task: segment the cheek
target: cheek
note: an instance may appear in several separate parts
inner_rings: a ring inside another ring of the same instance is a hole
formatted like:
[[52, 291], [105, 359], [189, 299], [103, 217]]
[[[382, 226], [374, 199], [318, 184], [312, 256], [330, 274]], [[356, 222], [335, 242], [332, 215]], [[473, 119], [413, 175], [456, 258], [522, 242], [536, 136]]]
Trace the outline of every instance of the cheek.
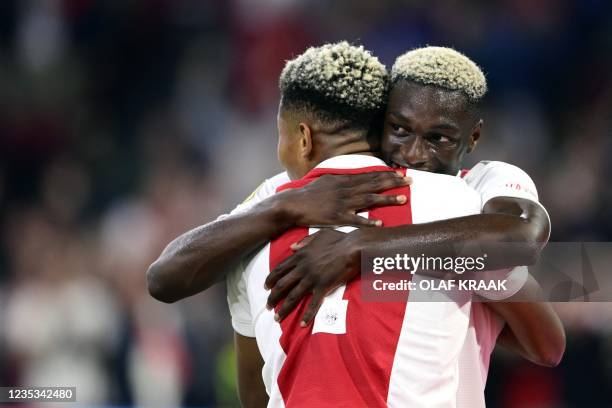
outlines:
[[284, 155], [283, 148], [284, 148], [282, 138], [280, 138], [278, 139], [277, 148], [277, 156], [279, 161], [283, 164]]
[[463, 155], [455, 151], [452, 152], [448, 152], [440, 153], [437, 157], [438, 164], [439, 168], [437, 172], [446, 174], [455, 175], [460, 168]]
[[279, 161], [283, 167], [291, 173], [295, 173], [296, 169], [301, 168], [301, 159], [298, 153], [298, 147], [287, 138], [279, 140], [278, 152]]
[[277, 152], [278, 158], [281, 165], [286, 168], [289, 163], [291, 162], [290, 158], [289, 145], [284, 138], [280, 138], [278, 143]]
[[392, 142], [388, 136], [384, 135], [382, 136], [381, 145], [381, 149], [383, 156], [383, 157], [387, 158], [398, 150], [400, 146], [396, 143]]
[[439, 161], [443, 163], [449, 163], [455, 161], [456, 153], [457, 152], [452, 151], [448, 151], [443, 149], [439, 149], [434, 152], [434, 157]]

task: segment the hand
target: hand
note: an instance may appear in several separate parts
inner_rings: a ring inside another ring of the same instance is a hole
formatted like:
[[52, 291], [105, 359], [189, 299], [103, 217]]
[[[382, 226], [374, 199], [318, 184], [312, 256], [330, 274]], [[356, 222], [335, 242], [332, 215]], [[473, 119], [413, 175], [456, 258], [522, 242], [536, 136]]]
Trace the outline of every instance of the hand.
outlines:
[[379, 194], [388, 190], [408, 185], [413, 181], [409, 177], [390, 171], [348, 175], [324, 175], [305, 186], [301, 188], [287, 190], [276, 195], [275, 198], [294, 226], [353, 226], [357, 227], [368, 226], [382, 226], [382, 222], [378, 220], [368, 219], [355, 214], [361, 210], [374, 207], [404, 204], [407, 199], [405, 195]]
[[269, 308], [273, 308], [284, 298], [285, 300], [275, 316], [276, 321], [282, 320], [296, 307], [303, 298], [312, 293], [312, 299], [305, 312], [301, 324], [305, 328], [315, 316], [325, 296], [341, 285], [349, 281], [359, 273], [360, 265], [360, 250], [355, 241], [355, 232], [347, 234], [331, 229], [323, 229], [299, 242], [291, 246], [297, 252], [282, 262], [270, 273], [265, 282], [266, 288], [272, 288], [267, 303]]

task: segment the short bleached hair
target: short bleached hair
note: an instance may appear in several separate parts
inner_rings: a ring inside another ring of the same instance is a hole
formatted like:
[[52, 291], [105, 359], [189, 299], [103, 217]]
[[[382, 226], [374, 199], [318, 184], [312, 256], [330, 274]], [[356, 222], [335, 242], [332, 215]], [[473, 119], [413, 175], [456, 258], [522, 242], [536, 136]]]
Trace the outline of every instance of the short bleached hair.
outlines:
[[304, 107], [315, 111], [328, 120], [355, 121], [366, 125], [371, 116], [380, 113], [385, 107], [387, 98], [388, 78], [385, 66], [374, 56], [362, 46], [351, 45], [347, 41], [310, 48], [294, 59], [287, 62], [280, 76], [279, 85], [284, 107]]
[[421, 84], [437, 86], [445, 89], [463, 92], [471, 102], [477, 102], [487, 93], [487, 85], [484, 73], [473, 61], [463, 54], [451, 48], [430, 46], [412, 50], [397, 58], [392, 68], [391, 75], [392, 84], [402, 79]]

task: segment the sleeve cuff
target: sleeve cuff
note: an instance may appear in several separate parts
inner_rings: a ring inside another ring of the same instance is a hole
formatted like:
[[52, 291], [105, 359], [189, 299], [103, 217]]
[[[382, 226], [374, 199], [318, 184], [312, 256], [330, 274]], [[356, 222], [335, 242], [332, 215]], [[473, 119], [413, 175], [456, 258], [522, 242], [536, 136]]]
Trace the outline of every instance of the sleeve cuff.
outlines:
[[255, 338], [255, 333], [252, 323], [232, 317], [232, 326], [235, 332], [241, 335], [246, 337], [250, 337]]
[[492, 189], [487, 191], [482, 194], [482, 203], [483, 207], [490, 200], [496, 197], [511, 197], [520, 198], [528, 200], [535, 202], [539, 204], [537, 197], [531, 193], [525, 190], [517, 190], [504, 187]]

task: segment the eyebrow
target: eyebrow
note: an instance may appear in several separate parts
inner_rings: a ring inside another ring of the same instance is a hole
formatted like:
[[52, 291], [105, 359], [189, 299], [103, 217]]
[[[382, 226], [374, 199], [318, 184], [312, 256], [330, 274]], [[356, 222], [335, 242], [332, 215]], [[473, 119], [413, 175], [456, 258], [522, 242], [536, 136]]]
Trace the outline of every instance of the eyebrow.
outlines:
[[389, 112], [389, 115], [402, 119], [407, 119], [405, 120], [409, 119], [407, 118], [400, 112]]
[[[434, 129], [456, 131], [460, 131], [460, 128], [456, 125], [452, 123], [446, 122], [435, 125], [431, 127]], [[400, 120], [406, 121], [407, 122], [411, 122], [410, 118], [405, 116], [400, 112], [389, 112], [389, 115]]]
[[433, 128], [437, 129], [446, 130], [460, 131], [459, 127], [453, 124], [449, 123], [443, 123], [433, 126]]

